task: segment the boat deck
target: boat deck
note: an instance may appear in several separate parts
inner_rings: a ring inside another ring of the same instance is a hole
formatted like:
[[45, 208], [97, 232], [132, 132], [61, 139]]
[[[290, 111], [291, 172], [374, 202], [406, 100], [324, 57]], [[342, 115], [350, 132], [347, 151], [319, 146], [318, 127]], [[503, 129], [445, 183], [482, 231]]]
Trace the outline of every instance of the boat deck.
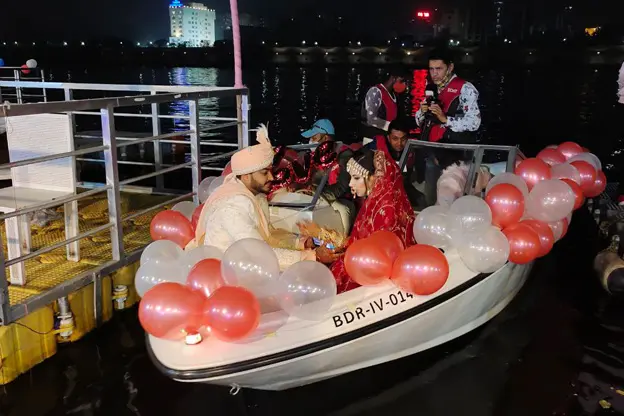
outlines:
[[[46, 253], [25, 262], [27, 284], [23, 286], [9, 285], [10, 306], [23, 303], [33, 296], [40, 294], [81, 274], [112, 259], [111, 252], [111, 231], [107, 230], [80, 241], [81, 257], [79, 262], [68, 261], [66, 257], [65, 247]], [[160, 210], [156, 210], [123, 222], [123, 240], [126, 254], [142, 248], [151, 241], [149, 228], [151, 220]], [[105, 224], [109, 222], [106, 195], [98, 195], [79, 200], [79, 228], [81, 233]], [[32, 225], [32, 252], [65, 240], [63, 209], [62, 205], [55, 211], [60, 214], [58, 219], [51, 221], [44, 227]], [[165, 201], [172, 197], [122, 192], [121, 197], [122, 216], [128, 216], [143, 209]], [[3, 232], [3, 244], [6, 259], [6, 236]], [[2, 230], [5, 224], [0, 224]]]

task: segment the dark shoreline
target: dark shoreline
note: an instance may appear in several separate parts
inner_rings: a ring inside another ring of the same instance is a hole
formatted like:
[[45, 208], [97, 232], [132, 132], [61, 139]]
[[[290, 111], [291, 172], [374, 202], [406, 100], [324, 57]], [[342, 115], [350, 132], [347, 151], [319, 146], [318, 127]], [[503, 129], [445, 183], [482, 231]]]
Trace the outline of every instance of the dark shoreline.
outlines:
[[[124, 46], [106, 47], [74, 46], [61, 47], [45, 46], [0, 46], [0, 56], [7, 66], [19, 66], [31, 58], [37, 59], [42, 66], [116, 67], [121, 66], [196, 66], [223, 68], [232, 67], [233, 57], [231, 49], [226, 47], [202, 48], [165, 48]], [[338, 65], [372, 65], [379, 66], [400, 64], [413, 67], [424, 67], [430, 48], [370, 47], [293, 47], [251, 46], [243, 48], [242, 54], [244, 67], [262, 66], [267, 64], [286, 65]], [[600, 46], [563, 45], [534, 48], [512, 45], [502, 46], [453, 48], [458, 64], [497, 67], [520, 66], [549, 66], [553, 65], [598, 66], [620, 65], [624, 60], [624, 45]]]

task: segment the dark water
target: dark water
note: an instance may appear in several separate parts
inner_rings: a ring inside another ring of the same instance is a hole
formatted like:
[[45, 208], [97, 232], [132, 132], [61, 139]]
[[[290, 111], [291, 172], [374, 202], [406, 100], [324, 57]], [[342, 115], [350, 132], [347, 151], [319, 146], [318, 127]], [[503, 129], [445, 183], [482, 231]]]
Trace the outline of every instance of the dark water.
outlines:
[[[57, 355], [8, 385], [0, 396], [0, 415], [360, 415], [553, 415], [624, 414], [624, 371], [624, 305], [609, 298], [601, 291], [591, 269], [592, 260], [599, 247], [594, 226], [586, 211], [575, 213], [570, 232], [547, 257], [538, 261], [526, 286], [507, 308], [483, 328], [425, 353], [287, 392], [261, 392], [245, 390], [231, 397], [227, 388], [176, 383], [157, 373], [146, 354], [143, 335], [134, 309], [115, 315], [114, 320], [75, 344], [61, 347]], [[614, 110], [616, 69], [576, 69], [561, 74], [559, 70], [510, 71], [505, 73], [482, 70], [464, 73], [481, 91], [487, 140], [498, 143], [519, 143], [528, 155], [549, 143], [573, 138], [596, 152], [616, 176], [620, 145]], [[377, 78], [378, 70], [269, 69], [245, 75], [252, 94], [252, 121], [257, 122], [271, 120], [277, 140], [292, 143], [298, 131], [318, 116], [330, 116], [335, 122], [340, 136], [352, 137], [359, 109], [357, 98]], [[231, 84], [232, 74], [209, 69], [176, 69], [137, 72], [121, 70], [115, 74], [71, 72], [72, 81], [168, 83], [181, 73], [189, 83]], [[67, 71], [53, 71], [56, 81]]]

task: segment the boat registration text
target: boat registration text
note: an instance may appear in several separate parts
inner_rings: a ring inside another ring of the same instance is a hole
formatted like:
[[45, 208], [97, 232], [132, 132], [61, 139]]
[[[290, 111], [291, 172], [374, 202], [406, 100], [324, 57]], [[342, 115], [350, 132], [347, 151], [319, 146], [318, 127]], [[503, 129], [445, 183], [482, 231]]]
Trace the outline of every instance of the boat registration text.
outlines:
[[369, 316], [384, 311], [384, 308], [391, 308], [401, 304], [414, 297], [413, 295], [399, 290], [383, 296], [378, 299], [369, 302], [356, 307], [354, 311], [346, 311], [332, 317], [334, 324], [336, 328], [340, 327], [344, 325], [348, 325], [360, 320], [365, 319]]

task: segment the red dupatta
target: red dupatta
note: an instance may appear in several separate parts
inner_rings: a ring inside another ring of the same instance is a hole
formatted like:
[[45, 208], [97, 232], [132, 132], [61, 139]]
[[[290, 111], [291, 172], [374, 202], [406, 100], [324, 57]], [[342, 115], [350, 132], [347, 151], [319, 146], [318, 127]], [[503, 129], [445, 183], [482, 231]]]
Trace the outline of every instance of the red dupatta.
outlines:
[[[374, 159], [375, 169], [375, 182], [372, 190], [360, 209], [347, 243], [347, 247], [357, 240], [366, 238], [375, 232], [382, 230], [391, 231], [399, 237], [406, 247], [413, 244], [413, 225], [415, 218], [414, 212], [409, 202], [403, 183], [403, 178], [396, 163], [388, 159], [382, 151], [376, 151]], [[337, 283], [339, 294], [360, 286], [351, 280], [344, 267], [344, 257], [332, 264], [331, 269]]]

